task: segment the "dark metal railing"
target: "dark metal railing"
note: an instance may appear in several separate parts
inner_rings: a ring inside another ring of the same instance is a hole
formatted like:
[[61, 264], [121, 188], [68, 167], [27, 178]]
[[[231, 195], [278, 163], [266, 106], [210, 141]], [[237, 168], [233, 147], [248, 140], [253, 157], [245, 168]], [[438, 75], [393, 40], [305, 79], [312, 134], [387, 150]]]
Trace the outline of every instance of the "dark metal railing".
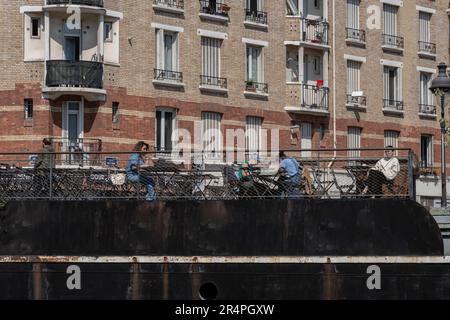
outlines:
[[301, 103], [302, 107], [306, 107], [308, 108], [315, 109], [328, 110], [328, 100], [329, 88], [325, 87], [320, 87], [312, 85], [302, 84], [302, 98]]
[[245, 20], [248, 21], [260, 24], [268, 25], [268, 16], [267, 12], [251, 10], [252, 9], [245, 9]]
[[221, 16], [228, 17], [228, 13], [230, 9], [230, 7], [222, 1], [214, 0], [199, 0], [200, 4], [200, 12], [212, 15], [217, 15]]
[[326, 45], [328, 44], [328, 35], [329, 25], [326, 21], [318, 20], [313, 20], [302, 18], [302, 26], [301, 35], [302, 41], [319, 44]]
[[433, 105], [421, 104], [419, 106], [419, 112], [423, 114], [434, 115], [436, 115], [436, 106]]
[[246, 81], [246, 88], [245, 90], [249, 92], [268, 93], [268, 84], [266, 83], [262, 83], [256, 82]]
[[[384, 179], [381, 172], [373, 175], [370, 170], [384, 154], [384, 149], [341, 149], [295, 150], [283, 151], [288, 156], [299, 163], [298, 175], [286, 176], [283, 170], [279, 170], [280, 164], [279, 151], [258, 151], [244, 167], [247, 151], [241, 150], [231, 150], [218, 153], [217, 161], [209, 163], [207, 153], [199, 151], [188, 153], [189, 149], [180, 157], [178, 152], [169, 152], [163, 157], [164, 152], [110, 152], [94, 152], [81, 154], [88, 159], [98, 159], [94, 166], [75, 165], [67, 166], [65, 159], [74, 153], [0, 153], [0, 201], [35, 199], [68, 200], [128, 199], [133, 200], [234, 200], [257, 199], [289, 199], [308, 198], [331, 199], [346, 197], [358, 197], [365, 198], [369, 196], [413, 198], [414, 184], [411, 149], [396, 149], [395, 153], [398, 160], [398, 174], [390, 181]], [[148, 165], [144, 168], [134, 164], [142, 160]]]
[[47, 70], [46, 77], [46, 87], [76, 87], [95, 88], [99, 89], [103, 88], [103, 65], [101, 62], [85, 61], [52, 60], [47, 60], [46, 65]]
[[436, 54], [436, 44], [434, 43], [420, 41], [418, 42], [419, 46], [419, 52], [423, 52], [431, 54]]
[[346, 28], [346, 38], [348, 39], [364, 42], [366, 41], [366, 35], [365, 30], [349, 28]]
[[216, 77], [204, 75], [200, 75], [200, 84], [202, 85], [206, 85], [218, 87], [226, 89], [227, 87], [227, 79], [225, 78]]
[[65, 154], [57, 154], [56, 163], [64, 165], [74, 165], [91, 166], [100, 165], [100, 158], [98, 154], [89, 154], [92, 152], [102, 152], [102, 140], [93, 138], [79, 138], [75, 139], [65, 138], [54, 138], [49, 138], [56, 153], [65, 152]]
[[154, 69], [154, 79], [156, 80], [160, 80], [164, 81], [165, 80], [172, 81], [180, 83], [184, 82], [183, 81], [183, 76], [182, 72], [172, 71], [170, 70]]
[[103, 0], [47, 0], [47, 5], [62, 5], [66, 4], [73, 5], [86, 5], [90, 6], [103, 7], [104, 5]]
[[403, 101], [394, 100], [388, 99], [383, 99], [383, 107], [386, 109], [390, 109], [394, 110], [403, 111], [404, 107], [404, 105]]
[[362, 106], [366, 106], [366, 97], [364, 96], [352, 96], [351, 94], [347, 94], [347, 104], [356, 104]]
[[153, 0], [154, 5], [161, 6], [162, 6], [179, 9], [184, 9], [184, 1], [182, 0]]
[[404, 47], [404, 39], [403, 37], [385, 34], [383, 34], [383, 45], [389, 46], [401, 49], [405, 48]]

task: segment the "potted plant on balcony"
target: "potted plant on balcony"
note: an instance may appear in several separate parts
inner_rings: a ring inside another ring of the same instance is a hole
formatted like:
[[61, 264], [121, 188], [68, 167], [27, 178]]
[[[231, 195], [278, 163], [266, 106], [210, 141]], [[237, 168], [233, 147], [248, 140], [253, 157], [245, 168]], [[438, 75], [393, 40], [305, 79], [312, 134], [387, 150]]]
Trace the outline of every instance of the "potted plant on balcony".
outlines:
[[316, 38], [312, 39], [312, 42], [315, 43], [322, 43], [323, 35], [323, 33], [321, 32], [316, 32], [315, 37]]
[[246, 82], [246, 91], [255, 92], [256, 92], [256, 86], [255, 88], [254, 83], [252, 79], [248, 79]]
[[228, 14], [228, 13], [231, 8], [230, 6], [226, 4], [222, 4], [221, 6], [221, 10], [226, 14]]

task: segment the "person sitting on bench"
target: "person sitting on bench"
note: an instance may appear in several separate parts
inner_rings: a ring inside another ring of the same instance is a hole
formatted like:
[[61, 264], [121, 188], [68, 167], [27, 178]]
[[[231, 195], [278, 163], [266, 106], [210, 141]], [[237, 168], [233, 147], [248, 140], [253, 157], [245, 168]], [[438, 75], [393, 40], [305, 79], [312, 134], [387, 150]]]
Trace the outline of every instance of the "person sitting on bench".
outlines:
[[394, 152], [394, 148], [391, 146], [386, 146], [385, 151], [385, 157], [379, 160], [373, 168], [369, 169], [368, 176], [365, 189], [363, 190], [363, 194], [382, 195], [382, 188], [383, 184], [390, 185], [400, 171], [400, 166], [399, 162], [397, 158], [393, 156]]

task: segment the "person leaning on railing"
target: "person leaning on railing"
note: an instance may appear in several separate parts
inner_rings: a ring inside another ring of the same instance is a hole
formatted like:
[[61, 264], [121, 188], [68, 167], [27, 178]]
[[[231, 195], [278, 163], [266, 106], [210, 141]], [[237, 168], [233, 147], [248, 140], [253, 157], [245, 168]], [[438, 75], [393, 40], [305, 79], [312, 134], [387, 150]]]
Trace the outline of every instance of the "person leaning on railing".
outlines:
[[152, 177], [144, 174], [141, 169], [151, 166], [151, 160], [144, 157], [144, 154], [141, 152], [145, 152], [149, 150], [149, 145], [143, 141], [139, 141], [132, 150], [136, 152], [131, 154], [128, 162], [127, 171], [127, 177], [128, 181], [135, 183], [141, 183], [147, 186], [146, 201], [154, 201], [156, 198], [155, 183]]
[[393, 156], [394, 152], [394, 148], [391, 146], [385, 146], [385, 156], [376, 163], [374, 167], [369, 169], [365, 189], [363, 190], [363, 194], [367, 194], [382, 195], [382, 186], [385, 184], [391, 184], [400, 171], [400, 166], [399, 162], [397, 158]]
[[35, 183], [35, 187], [38, 192], [37, 196], [41, 195], [45, 197], [49, 195], [48, 194], [50, 187], [50, 182], [51, 176], [50, 169], [55, 169], [55, 156], [54, 151], [51, 140], [45, 137], [42, 141], [42, 150], [37, 159], [36, 160], [34, 167], [37, 171]]

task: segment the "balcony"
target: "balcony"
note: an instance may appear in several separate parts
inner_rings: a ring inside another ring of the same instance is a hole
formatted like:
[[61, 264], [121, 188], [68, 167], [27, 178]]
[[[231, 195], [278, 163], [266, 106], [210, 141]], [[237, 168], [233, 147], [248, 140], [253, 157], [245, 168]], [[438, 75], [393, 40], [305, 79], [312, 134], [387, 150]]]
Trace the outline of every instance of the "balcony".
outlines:
[[346, 40], [347, 44], [352, 44], [361, 46], [365, 46], [366, 40], [366, 35], [365, 30], [356, 29], [350, 28], [346, 28]]
[[158, 10], [168, 12], [180, 14], [184, 14], [184, 0], [153, 0], [153, 6], [154, 10]]
[[200, 75], [200, 87], [199, 85], [200, 90], [205, 91], [221, 93], [226, 93], [228, 92], [227, 85], [227, 79], [225, 78], [216, 77], [204, 75]]
[[86, 100], [100, 101], [104, 101], [106, 92], [103, 88], [103, 63], [99, 62], [87, 61], [50, 60], [49, 60], [46, 63], [46, 75], [45, 84], [46, 86], [43, 90], [45, 98], [51, 99], [55, 99], [64, 94], [77, 94], [85, 96]]
[[347, 94], [347, 98], [346, 107], [349, 109], [366, 110], [367, 105], [367, 101], [365, 96], [355, 96], [351, 94]]
[[95, 166], [101, 165], [101, 154], [85, 154], [92, 152], [102, 152], [102, 139], [82, 138], [73, 139], [69, 138], [48, 138], [52, 143], [55, 152], [67, 152], [64, 154], [56, 154], [55, 164], [65, 166]]
[[290, 113], [294, 113], [307, 115], [324, 116], [329, 116], [328, 106], [328, 102], [329, 88], [321, 86], [311, 85], [306, 84], [297, 85], [300, 89], [297, 93], [297, 89], [290, 89], [291, 91], [295, 91], [294, 98], [297, 100], [291, 100], [291, 105], [285, 107], [285, 111]]
[[221, 1], [213, 0], [200, 0], [200, 11], [199, 15], [201, 18], [218, 21], [228, 21], [229, 19], [228, 13], [231, 7]]
[[383, 35], [383, 42], [382, 46], [383, 50], [388, 51], [390, 51], [398, 53], [403, 53], [404, 49], [404, 38], [402, 37], [392, 35], [384, 34]]
[[251, 10], [252, 9], [245, 9], [245, 19], [244, 24], [247, 26], [260, 28], [267, 29], [268, 25], [268, 17], [267, 12]]
[[318, 20], [313, 20], [301, 18], [301, 41], [305, 42], [314, 46], [328, 46], [328, 34], [329, 26], [326, 21]]
[[156, 85], [168, 86], [177, 87], [184, 87], [183, 78], [183, 73], [181, 72], [169, 70], [158, 69], [154, 69], [154, 78], [153, 83]]
[[420, 104], [419, 107], [419, 116], [425, 118], [430, 118], [435, 119], [437, 118], [436, 107], [437, 106], [425, 104]]
[[266, 98], [269, 96], [268, 91], [268, 84], [266, 83], [262, 83], [250, 81], [246, 81], [245, 84], [245, 88], [244, 95], [248, 97], [262, 98]]
[[436, 58], [436, 44], [434, 43], [420, 41], [418, 42], [419, 46], [419, 49], [418, 54], [420, 57], [427, 58]]
[[89, 6], [102, 7], [104, 6], [103, 1], [104, 0], [47, 0], [46, 3], [48, 5], [80, 5]]
[[399, 115], [403, 115], [404, 113], [404, 105], [403, 101], [388, 99], [383, 99], [383, 112], [385, 113], [389, 113]]

